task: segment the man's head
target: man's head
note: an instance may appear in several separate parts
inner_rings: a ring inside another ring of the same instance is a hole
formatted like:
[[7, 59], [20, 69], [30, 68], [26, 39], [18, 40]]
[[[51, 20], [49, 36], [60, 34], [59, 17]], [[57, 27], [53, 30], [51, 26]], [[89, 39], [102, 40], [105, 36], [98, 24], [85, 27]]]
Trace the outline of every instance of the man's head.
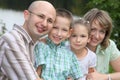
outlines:
[[23, 26], [28, 33], [30, 35], [34, 42], [42, 36], [48, 33], [49, 31], [53, 26], [56, 16], [56, 11], [52, 4], [46, 1], [35, 1], [29, 6], [28, 10], [25, 10], [24, 13], [25, 22]]

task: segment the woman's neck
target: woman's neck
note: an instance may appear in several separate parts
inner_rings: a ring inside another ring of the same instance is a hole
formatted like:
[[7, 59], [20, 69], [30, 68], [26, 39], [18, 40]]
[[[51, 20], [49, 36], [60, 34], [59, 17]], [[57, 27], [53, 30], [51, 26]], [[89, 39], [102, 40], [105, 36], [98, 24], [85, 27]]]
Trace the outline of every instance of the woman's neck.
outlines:
[[96, 48], [98, 47], [87, 45], [88, 48], [94, 52], [96, 52]]

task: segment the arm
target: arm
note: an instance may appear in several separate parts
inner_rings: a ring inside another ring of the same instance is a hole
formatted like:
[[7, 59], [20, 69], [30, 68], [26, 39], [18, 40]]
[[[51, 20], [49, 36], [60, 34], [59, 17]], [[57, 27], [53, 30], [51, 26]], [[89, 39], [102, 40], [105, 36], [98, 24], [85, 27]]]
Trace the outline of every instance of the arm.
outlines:
[[99, 80], [97, 79], [104, 80], [108, 80], [109, 74], [112, 80], [120, 80], [120, 56], [119, 58], [115, 60], [110, 62], [110, 63], [115, 71], [114, 73], [104, 74], [100, 73], [95, 70], [94, 71], [94, 72], [87, 75], [87, 78], [92, 78], [94, 80]]
[[74, 53], [72, 57], [71, 60], [72, 58], [71, 65], [71, 74], [74, 80], [79, 80], [79, 77], [80, 79], [83, 75], [81, 69], [79, 65], [79, 63], [76, 56], [75, 55]]
[[23, 80], [25, 79], [30, 80], [34, 80], [38, 78], [38, 80], [39, 80], [39, 78], [36, 72], [30, 59], [28, 55], [26, 54], [30, 54], [26, 51], [26, 48], [24, 44], [22, 44], [24, 43], [20, 41], [16, 41], [15, 37], [13, 35], [9, 34], [9, 35], [2, 38], [0, 40], [1, 44], [0, 42], [0, 46], [1, 52], [0, 50], [0, 55], [2, 54], [5, 56], [1, 58], [2, 62], [1, 63], [2, 73], [7, 76], [8, 79], [15, 80], [23, 79]]
[[108, 76], [110, 75], [111, 79], [114, 80], [120, 80], [120, 53], [115, 44], [113, 43], [115, 42], [111, 42], [111, 45], [108, 47], [111, 48], [107, 50], [111, 50], [109, 52], [109, 54], [111, 54], [110, 58], [111, 62], [110, 60], [110, 65], [111, 65], [115, 72], [113, 73], [106, 74], [98, 73], [95, 69], [95, 72], [88, 74], [87, 78], [88, 77], [93, 78], [95, 80], [97, 80], [99, 78], [101, 80], [108, 80]]
[[41, 76], [42, 70], [42, 66], [38, 66], [37, 70], [36, 70], [39, 76]]
[[119, 58], [115, 60], [110, 62], [111, 65], [115, 72], [110, 74], [111, 78], [116, 80], [120, 80], [120, 56]]

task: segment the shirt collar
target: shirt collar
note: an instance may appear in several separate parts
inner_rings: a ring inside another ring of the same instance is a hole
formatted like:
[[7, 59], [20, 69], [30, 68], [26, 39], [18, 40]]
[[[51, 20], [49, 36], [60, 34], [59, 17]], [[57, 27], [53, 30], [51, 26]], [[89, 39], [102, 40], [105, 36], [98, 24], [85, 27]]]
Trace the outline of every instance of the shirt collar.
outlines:
[[22, 34], [22, 35], [27, 42], [30, 43], [34, 44], [33, 40], [32, 39], [26, 31], [22, 26], [19, 26], [15, 24], [14, 25], [13, 29], [17, 31], [21, 34]]
[[64, 41], [62, 42], [58, 45], [54, 44], [52, 40], [48, 37], [46, 39], [46, 43], [51, 47], [49, 48], [54, 48], [61, 47], [65, 45], [65, 42]]
[[104, 56], [105, 52], [101, 47], [101, 45], [98, 45], [96, 50], [96, 54], [103, 54]]

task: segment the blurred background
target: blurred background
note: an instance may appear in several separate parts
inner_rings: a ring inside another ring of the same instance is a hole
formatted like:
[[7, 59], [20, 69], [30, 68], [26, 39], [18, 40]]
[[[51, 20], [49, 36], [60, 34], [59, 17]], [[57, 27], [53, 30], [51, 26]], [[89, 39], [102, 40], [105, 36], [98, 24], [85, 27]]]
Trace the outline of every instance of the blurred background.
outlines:
[[[119, 49], [120, 49], [120, 28], [119, 30], [120, 24], [120, 8], [119, 10], [120, 6], [120, 1], [118, 0], [45, 0], [51, 2], [54, 6], [56, 8], [63, 8], [67, 9], [73, 13], [74, 17], [79, 17], [83, 16], [86, 12], [92, 8], [97, 8], [102, 9], [108, 12], [112, 18], [113, 20], [114, 26], [113, 31], [111, 37], [111, 39], [115, 41]], [[31, 2], [36, 0], [0, 0], [0, 35], [1, 35], [6, 32], [12, 29], [13, 24], [15, 23], [19, 25], [22, 25], [24, 21], [23, 14], [23, 10], [27, 9]]]

